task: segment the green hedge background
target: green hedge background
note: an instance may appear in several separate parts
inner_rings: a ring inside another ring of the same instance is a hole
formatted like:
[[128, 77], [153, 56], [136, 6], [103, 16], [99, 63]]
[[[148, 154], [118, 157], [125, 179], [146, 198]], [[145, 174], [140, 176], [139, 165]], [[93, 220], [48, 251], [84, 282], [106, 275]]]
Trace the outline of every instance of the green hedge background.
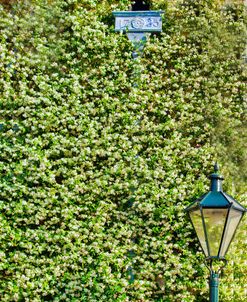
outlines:
[[[247, 157], [246, 152], [246, 65], [243, 57], [246, 41], [246, 13], [242, 1], [193, 0], [150, 0], [152, 10], [165, 10], [163, 18], [163, 32], [149, 38], [142, 57], [134, 62], [131, 56], [133, 47], [124, 34], [115, 33], [112, 11], [130, 9], [130, 0], [109, 1], [83, 0], [32, 0], [28, 1], [2, 1], [0, 7], [0, 171], [0, 301], [71, 301], [102, 302], [106, 301], [165, 302], [208, 302], [207, 270], [203, 263], [203, 256], [184, 210], [189, 203], [208, 189], [209, 182], [206, 177], [212, 172], [213, 163], [217, 160], [225, 177], [224, 190], [246, 206]], [[242, 302], [247, 300], [246, 217], [228, 254], [230, 261], [221, 278], [220, 301]]]

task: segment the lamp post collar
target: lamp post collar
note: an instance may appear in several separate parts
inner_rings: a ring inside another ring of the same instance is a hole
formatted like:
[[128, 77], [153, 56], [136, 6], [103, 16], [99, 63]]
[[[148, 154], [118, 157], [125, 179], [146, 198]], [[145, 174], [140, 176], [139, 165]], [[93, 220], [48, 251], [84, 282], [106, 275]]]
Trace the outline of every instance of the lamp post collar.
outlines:
[[135, 52], [133, 53], [133, 57], [137, 59], [138, 53], [141, 55], [148, 35], [152, 33], [158, 33], [162, 31], [162, 17], [163, 11], [153, 11], [146, 10], [142, 11], [114, 11], [113, 14], [115, 17], [115, 32], [125, 32], [135, 48]]

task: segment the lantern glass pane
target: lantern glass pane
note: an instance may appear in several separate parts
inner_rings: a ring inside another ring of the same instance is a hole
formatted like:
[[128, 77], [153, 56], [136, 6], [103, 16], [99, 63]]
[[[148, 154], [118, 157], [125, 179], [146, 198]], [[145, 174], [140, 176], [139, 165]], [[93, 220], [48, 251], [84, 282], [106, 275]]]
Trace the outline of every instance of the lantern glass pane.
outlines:
[[211, 208], [209, 209], [203, 209], [203, 214], [205, 225], [210, 252], [210, 256], [218, 256], [218, 254], [222, 237], [226, 219], [227, 215], [228, 209], [217, 209]]
[[190, 217], [192, 222], [198, 238], [202, 247], [203, 250], [206, 256], [209, 256], [207, 246], [204, 230], [203, 225], [202, 217], [201, 216], [201, 212], [199, 208], [198, 210], [197, 210], [190, 212], [189, 211]]
[[222, 243], [220, 254], [220, 256], [224, 257], [227, 251], [235, 232], [243, 214], [244, 213], [237, 210], [231, 209], [229, 213], [228, 219], [226, 227], [224, 234], [224, 237]]

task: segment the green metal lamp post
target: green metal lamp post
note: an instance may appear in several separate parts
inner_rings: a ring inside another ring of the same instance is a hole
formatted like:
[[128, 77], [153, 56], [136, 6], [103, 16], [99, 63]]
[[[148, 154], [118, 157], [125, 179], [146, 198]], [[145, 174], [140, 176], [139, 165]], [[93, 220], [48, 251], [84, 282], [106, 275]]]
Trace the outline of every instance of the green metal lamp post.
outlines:
[[[186, 208], [186, 213], [187, 211], [198, 238], [203, 251], [206, 257], [206, 262], [210, 272], [210, 279], [209, 283], [210, 293], [210, 302], [219, 302], [219, 297], [218, 289], [219, 281], [219, 276], [220, 272], [227, 263], [225, 256], [233, 239], [240, 222], [244, 214], [247, 210], [232, 197], [222, 191], [222, 183], [223, 177], [218, 174], [218, 167], [216, 163], [214, 173], [209, 176], [211, 183], [210, 191], [199, 198]], [[214, 263], [221, 261], [222, 265], [218, 269], [214, 269]]]

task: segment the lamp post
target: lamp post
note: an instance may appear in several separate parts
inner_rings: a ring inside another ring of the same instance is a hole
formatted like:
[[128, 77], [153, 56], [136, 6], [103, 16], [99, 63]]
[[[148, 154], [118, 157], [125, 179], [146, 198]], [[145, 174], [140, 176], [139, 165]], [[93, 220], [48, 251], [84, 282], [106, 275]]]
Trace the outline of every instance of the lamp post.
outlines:
[[[126, 33], [127, 37], [131, 42], [134, 48], [132, 55], [133, 59], [136, 63], [133, 72], [133, 76], [134, 80], [133, 87], [138, 87], [138, 84], [141, 73], [138, 59], [142, 54], [148, 35], [155, 33], [160, 33], [162, 30], [162, 11], [152, 11], [148, 10], [148, 5], [145, 5], [142, 0], [137, 1], [137, 0], [133, 3], [131, 11], [114, 11], [113, 14], [115, 18], [115, 32], [121, 32]], [[129, 277], [129, 282], [133, 283], [135, 279], [135, 276], [131, 265], [127, 269]], [[131, 259], [135, 257], [135, 253], [132, 248], [128, 251], [129, 257]], [[133, 201], [129, 202], [129, 207], [133, 206]], [[135, 238], [132, 238], [132, 242], [135, 243]], [[134, 200], [133, 195], [130, 200]], [[137, 119], [137, 125], [139, 122]]]
[[[211, 181], [210, 191], [201, 196], [184, 210], [188, 213], [206, 258], [207, 266], [210, 271], [210, 279], [209, 283], [210, 293], [210, 302], [218, 302], [218, 294], [219, 276], [220, 272], [227, 262], [225, 256], [233, 239], [240, 222], [244, 214], [247, 210], [232, 197], [222, 191], [222, 183], [223, 177], [218, 174], [218, 167], [216, 163], [215, 168], [215, 172], [208, 177]], [[214, 269], [213, 265], [215, 261], [222, 261], [222, 266], [218, 269]]]

